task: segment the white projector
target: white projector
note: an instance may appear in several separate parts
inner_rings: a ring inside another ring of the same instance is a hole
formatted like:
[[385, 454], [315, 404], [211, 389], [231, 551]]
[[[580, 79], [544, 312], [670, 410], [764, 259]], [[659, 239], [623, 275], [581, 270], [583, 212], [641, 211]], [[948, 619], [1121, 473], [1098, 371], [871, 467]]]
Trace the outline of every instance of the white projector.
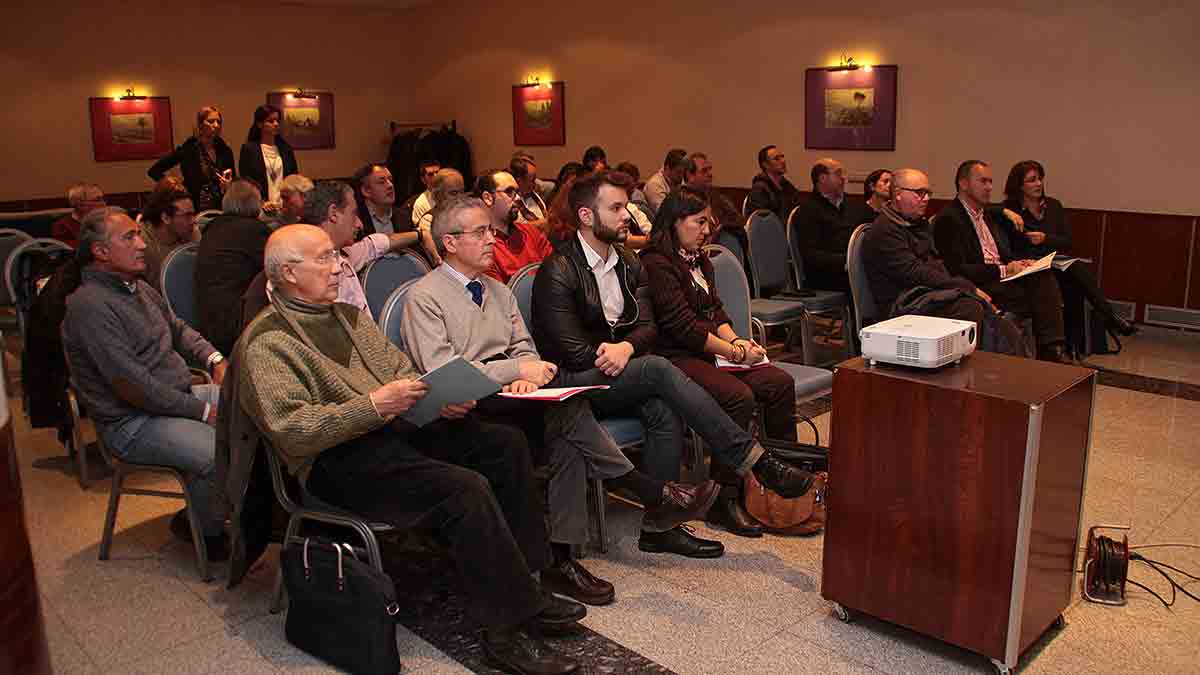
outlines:
[[863, 357], [869, 360], [872, 366], [879, 362], [929, 368], [937, 368], [950, 363], [956, 363], [976, 349], [977, 331], [975, 322], [926, 316], [905, 315], [874, 324], [861, 330], [860, 334]]

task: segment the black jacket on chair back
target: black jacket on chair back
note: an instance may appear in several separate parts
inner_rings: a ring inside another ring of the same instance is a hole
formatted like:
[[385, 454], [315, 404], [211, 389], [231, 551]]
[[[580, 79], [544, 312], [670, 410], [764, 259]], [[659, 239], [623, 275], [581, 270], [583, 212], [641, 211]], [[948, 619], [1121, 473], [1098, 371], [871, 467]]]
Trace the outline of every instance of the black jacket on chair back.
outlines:
[[596, 351], [601, 343], [630, 342], [634, 348], [634, 357], [645, 355], [653, 350], [657, 332], [647, 274], [637, 256], [615, 244], [620, 259], [615, 268], [625, 300], [623, 313], [615, 325], [610, 326], [603, 311], [598, 283], [588, 264], [578, 236], [571, 236], [557, 246], [556, 251], [542, 262], [534, 283], [532, 301], [532, 333], [539, 352], [543, 358], [568, 371], [585, 371], [595, 367]]

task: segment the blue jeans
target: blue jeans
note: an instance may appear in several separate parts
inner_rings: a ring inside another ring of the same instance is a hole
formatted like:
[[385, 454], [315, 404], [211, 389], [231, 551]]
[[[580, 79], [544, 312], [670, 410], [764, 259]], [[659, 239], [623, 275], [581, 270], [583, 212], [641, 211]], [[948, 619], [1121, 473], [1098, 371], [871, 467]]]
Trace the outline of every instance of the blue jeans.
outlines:
[[560, 371], [549, 387], [567, 387], [594, 385], [609, 385], [610, 389], [587, 392], [597, 418], [620, 416], [639, 417], [645, 429], [645, 451], [643, 465], [646, 474], [659, 480], [679, 480], [685, 424], [693, 429], [712, 450], [713, 456], [742, 475], [752, 467], [764, 451], [748, 432], [732, 420], [711, 395], [665, 358], [653, 355], [632, 358], [617, 377], [608, 377], [598, 369], [575, 372]]
[[[99, 433], [106, 447], [120, 459], [133, 463], [168, 466], [180, 470], [184, 475], [191, 501], [206, 536], [214, 536], [223, 533], [223, 518], [216, 516], [213, 503], [216, 495], [215, 456], [215, 427], [202, 421], [179, 417], [140, 415], [133, 415], [104, 426]], [[216, 408], [220, 391], [218, 385], [206, 384], [191, 387], [193, 395]]]

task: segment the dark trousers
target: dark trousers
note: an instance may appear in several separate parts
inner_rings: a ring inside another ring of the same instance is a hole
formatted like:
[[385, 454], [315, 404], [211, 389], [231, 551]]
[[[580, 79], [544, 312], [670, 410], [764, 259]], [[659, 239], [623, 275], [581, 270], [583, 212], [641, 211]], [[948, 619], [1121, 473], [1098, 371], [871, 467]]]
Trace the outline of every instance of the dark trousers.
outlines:
[[1090, 302], [1094, 310], [1110, 321], [1116, 317], [1116, 312], [1101, 290], [1092, 271], [1083, 262], [1076, 262], [1065, 270], [1053, 270], [1059, 284], [1064, 304], [1064, 320], [1068, 342], [1079, 353], [1086, 354], [1090, 345], [1086, 345], [1084, 324], [1086, 320], [1084, 308], [1086, 302]]
[[995, 305], [1004, 311], [1032, 317], [1037, 345], [1041, 347], [1065, 342], [1066, 338], [1063, 313], [1063, 301], [1059, 286], [1053, 274], [1040, 272], [1009, 282], [993, 282], [984, 289], [992, 298]]
[[[982, 301], [973, 297], [962, 296], [951, 302], [939, 305], [927, 312], [928, 315], [944, 318], [955, 319], [975, 322], [977, 326], [981, 326], [985, 318], [985, 312], [991, 311]], [[1021, 331], [1014, 323], [1000, 317], [997, 322], [998, 330], [1003, 333], [1006, 343], [1015, 347], [1022, 343]]]
[[484, 627], [510, 626], [529, 619], [542, 609], [541, 592], [531, 573], [548, 567], [551, 560], [543, 512], [534, 482], [528, 447], [522, 433], [513, 427], [483, 423], [473, 415], [454, 421], [440, 420], [405, 435], [386, 427], [320, 453], [304, 486], [317, 498], [371, 520], [430, 531], [445, 543], [458, 569], [460, 581], [468, 597], [467, 610]]

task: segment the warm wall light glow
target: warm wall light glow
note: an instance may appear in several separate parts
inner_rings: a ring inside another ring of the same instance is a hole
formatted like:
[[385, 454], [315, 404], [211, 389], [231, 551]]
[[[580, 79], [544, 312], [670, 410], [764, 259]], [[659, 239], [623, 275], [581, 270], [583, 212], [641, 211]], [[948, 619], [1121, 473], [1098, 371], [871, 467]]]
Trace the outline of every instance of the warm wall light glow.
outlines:
[[553, 76], [549, 71], [540, 71], [527, 74], [522, 80], [520, 84], [524, 86], [536, 86], [540, 88], [548, 89], [552, 88]]
[[150, 97], [154, 96], [153, 90], [149, 87], [141, 84], [132, 84], [127, 83], [123, 84], [110, 84], [105, 86], [105, 97], [120, 101], [121, 97], [126, 95], [127, 90], [132, 90], [138, 97], [143, 96]]

